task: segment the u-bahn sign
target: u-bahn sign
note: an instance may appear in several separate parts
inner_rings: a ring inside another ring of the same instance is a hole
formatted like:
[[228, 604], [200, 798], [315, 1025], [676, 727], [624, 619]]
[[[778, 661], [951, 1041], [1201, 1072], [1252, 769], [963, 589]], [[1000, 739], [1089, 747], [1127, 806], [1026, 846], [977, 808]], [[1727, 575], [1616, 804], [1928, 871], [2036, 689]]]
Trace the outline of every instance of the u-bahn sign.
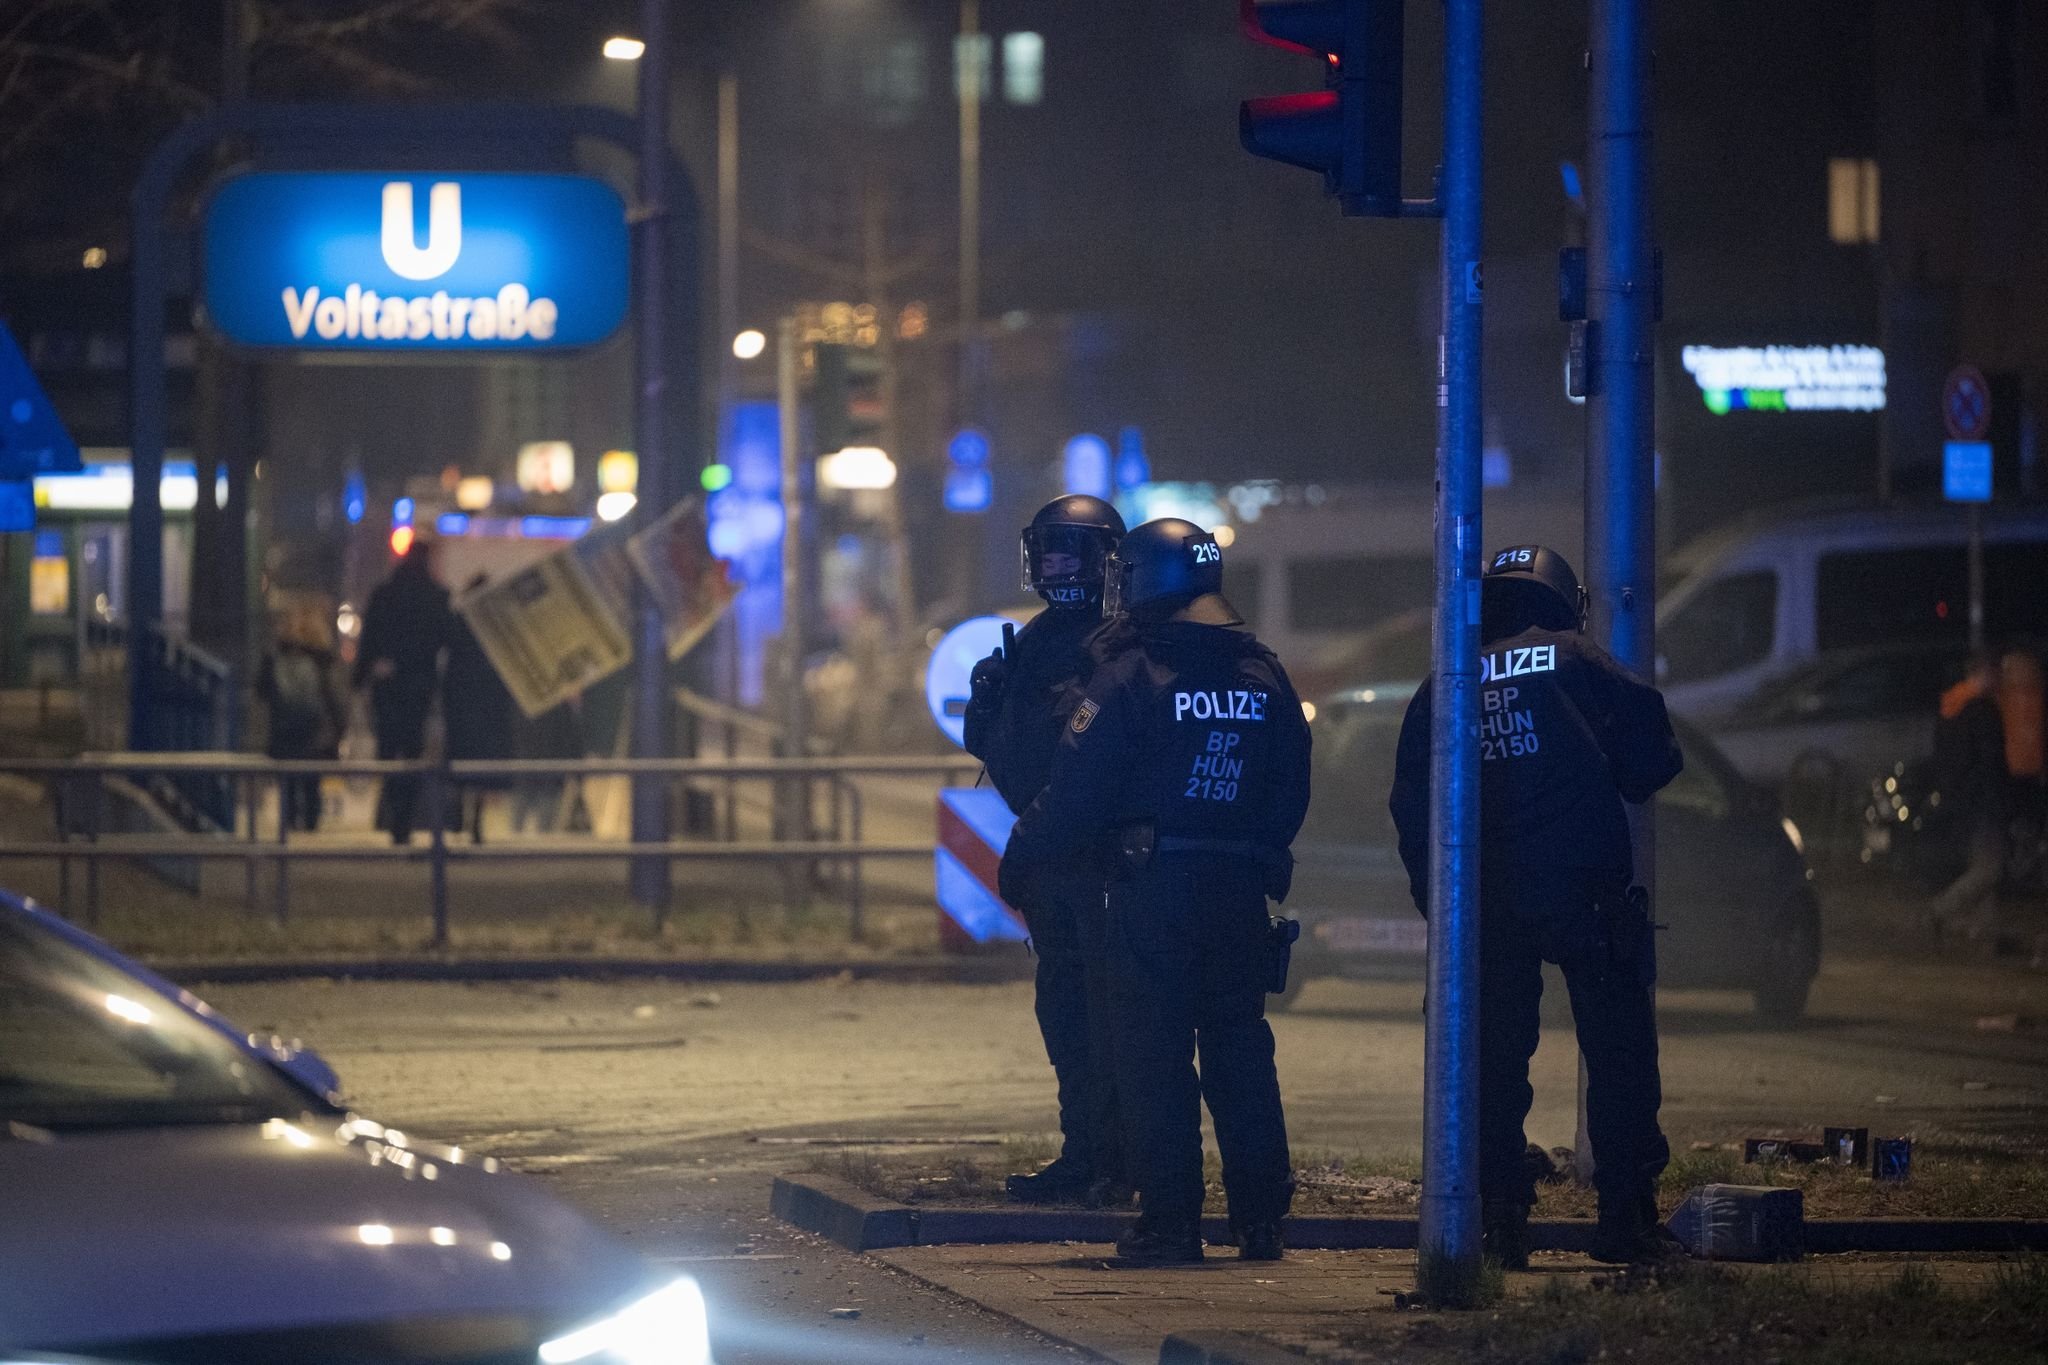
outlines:
[[211, 198], [204, 229], [204, 300], [212, 325], [231, 340], [251, 346], [373, 351], [542, 350], [585, 346], [610, 336], [625, 318], [628, 301], [628, 238], [624, 203], [611, 187], [590, 177], [552, 174], [291, 173], [249, 173], [224, 182]]

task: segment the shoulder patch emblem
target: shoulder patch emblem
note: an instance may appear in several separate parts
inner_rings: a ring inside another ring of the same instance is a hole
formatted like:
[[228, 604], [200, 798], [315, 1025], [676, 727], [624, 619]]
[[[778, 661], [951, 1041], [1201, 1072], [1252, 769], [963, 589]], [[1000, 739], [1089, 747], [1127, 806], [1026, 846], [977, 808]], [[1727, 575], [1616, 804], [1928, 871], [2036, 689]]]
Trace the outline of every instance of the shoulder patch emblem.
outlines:
[[1072, 733], [1079, 734], [1085, 732], [1101, 709], [1094, 700], [1084, 700], [1073, 714], [1071, 725]]

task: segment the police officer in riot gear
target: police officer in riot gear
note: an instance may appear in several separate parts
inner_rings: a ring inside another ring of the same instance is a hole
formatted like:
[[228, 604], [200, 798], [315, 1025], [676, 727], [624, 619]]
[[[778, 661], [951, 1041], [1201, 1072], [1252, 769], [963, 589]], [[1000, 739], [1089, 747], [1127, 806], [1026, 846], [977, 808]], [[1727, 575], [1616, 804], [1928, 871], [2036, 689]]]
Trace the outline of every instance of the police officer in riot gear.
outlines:
[[[976, 665], [964, 725], [965, 747], [985, 763], [991, 781], [1013, 811], [1021, 814], [1047, 785], [1057, 744], [1091, 666], [1085, 640], [1102, 623], [1101, 604], [1106, 565], [1126, 527], [1116, 510], [1101, 498], [1070, 494], [1044, 505], [1020, 535], [1024, 587], [1041, 597], [1048, 608], [1024, 626], [1012, 643]], [[1049, 871], [1015, 907], [1025, 916], [1036, 956], [1036, 1016], [1057, 1083], [1062, 1146], [1060, 1156], [1037, 1173], [1012, 1176], [1006, 1184], [1010, 1197], [1025, 1202], [1119, 1203], [1128, 1200], [1110, 1071], [1100, 941], [1102, 873], [1076, 866]]]
[[1200, 1261], [1203, 1193], [1200, 1107], [1205, 1098], [1214, 1120], [1233, 1230], [1244, 1259], [1277, 1259], [1293, 1182], [1264, 995], [1274, 982], [1276, 948], [1293, 922], [1270, 918], [1266, 900], [1284, 898], [1292, 865], [1288, 851], [1309, 801], [1309, 735], [1303, 709], [1276, 657], [1253, 637], [1222, 593], [1222, 553], [1214, 536], [1185, 520], [1147, 522], [1128, 533], [1110, 564], [1105, 607], [1117, 617], [1096, 638], [1102, 660], [1065, 729], [1049, 785], [1019, 820], [1001, 867], [1004, 892], [1025, 895], [1055, 868], [1107, 865], [1108, 975], [1117, 1085], [1132, 1179], [1142, 1198], [1141, 1217], [1117, 1247], [1126, 1259], [1156, 1264]]
[[[1561, 967], [1588, 1073], [1587, 1110], [1600, 1206], [1594, 1256], [1616, 1264], [1660, 1258], [1674, 1246], [1658, 1222], [1654, 1190], [1669, 1155], [1657, 1118], [1661, 1095], [1654, 1010], [1654, 943], [1646, 896], [1634, 878], [1625, 802], [1644, 803], [1678, 774], [1683, 763], [1661, 695], [1582, 637], [1586, 597], [1567, 561], [1546, 547], [1522, 544], [1501, 551], [1490, 560], [1481, 582], [1480, 1182], [1484, 1247], [1510, 1269], [1527, 1265], [1526, 1218], [1534, 1197], [1523, 1127], [1533, 1096], [1527, 1072], [1537, 1045], [1543, 962]], [[1432, 686], [1425, 681], [1404, 719], [1390, 804], [1416, 905], [1427, 907]]]

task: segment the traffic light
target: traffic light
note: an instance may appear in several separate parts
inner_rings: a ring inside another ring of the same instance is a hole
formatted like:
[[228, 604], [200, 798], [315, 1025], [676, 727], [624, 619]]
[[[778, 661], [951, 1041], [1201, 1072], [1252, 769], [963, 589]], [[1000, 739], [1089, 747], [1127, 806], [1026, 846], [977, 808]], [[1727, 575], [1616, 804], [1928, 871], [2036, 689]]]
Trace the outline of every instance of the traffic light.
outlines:
[[1327, 191], [1338, 197], [1344, 214], [1393, 217], [1401, 214], [1401, 139], [1403, 0], [1239, 0], [1245, 33], [1257, 41], [1321, 58], [1326, 64], [1324, 91], [1249, 99], [1240, 106], [1240, 136], [1243, 146], [1254, 155], [1324, 173]]
[[815, 348], [814, 431], [819, 453], [829, 454], [848, 448], [881, 448], [884, 444], [882, 436], [887, 420], [883, 386], [883, 361], [875, 349], [821, 342]]

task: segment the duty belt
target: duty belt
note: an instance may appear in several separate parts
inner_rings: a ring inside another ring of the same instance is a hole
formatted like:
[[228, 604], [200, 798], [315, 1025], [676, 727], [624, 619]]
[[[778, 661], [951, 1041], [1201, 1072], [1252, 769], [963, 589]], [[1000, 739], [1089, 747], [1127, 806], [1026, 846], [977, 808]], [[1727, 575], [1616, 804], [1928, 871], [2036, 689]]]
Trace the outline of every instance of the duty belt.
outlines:
[[1265, 862], [1275, 857], [1276, 851], [1264, 845], [1248, 840], [1239, 840], [1169, 836], [1155, 836], [1153, 846], [1156, 853], [1196, 853], [1246, 857]]

